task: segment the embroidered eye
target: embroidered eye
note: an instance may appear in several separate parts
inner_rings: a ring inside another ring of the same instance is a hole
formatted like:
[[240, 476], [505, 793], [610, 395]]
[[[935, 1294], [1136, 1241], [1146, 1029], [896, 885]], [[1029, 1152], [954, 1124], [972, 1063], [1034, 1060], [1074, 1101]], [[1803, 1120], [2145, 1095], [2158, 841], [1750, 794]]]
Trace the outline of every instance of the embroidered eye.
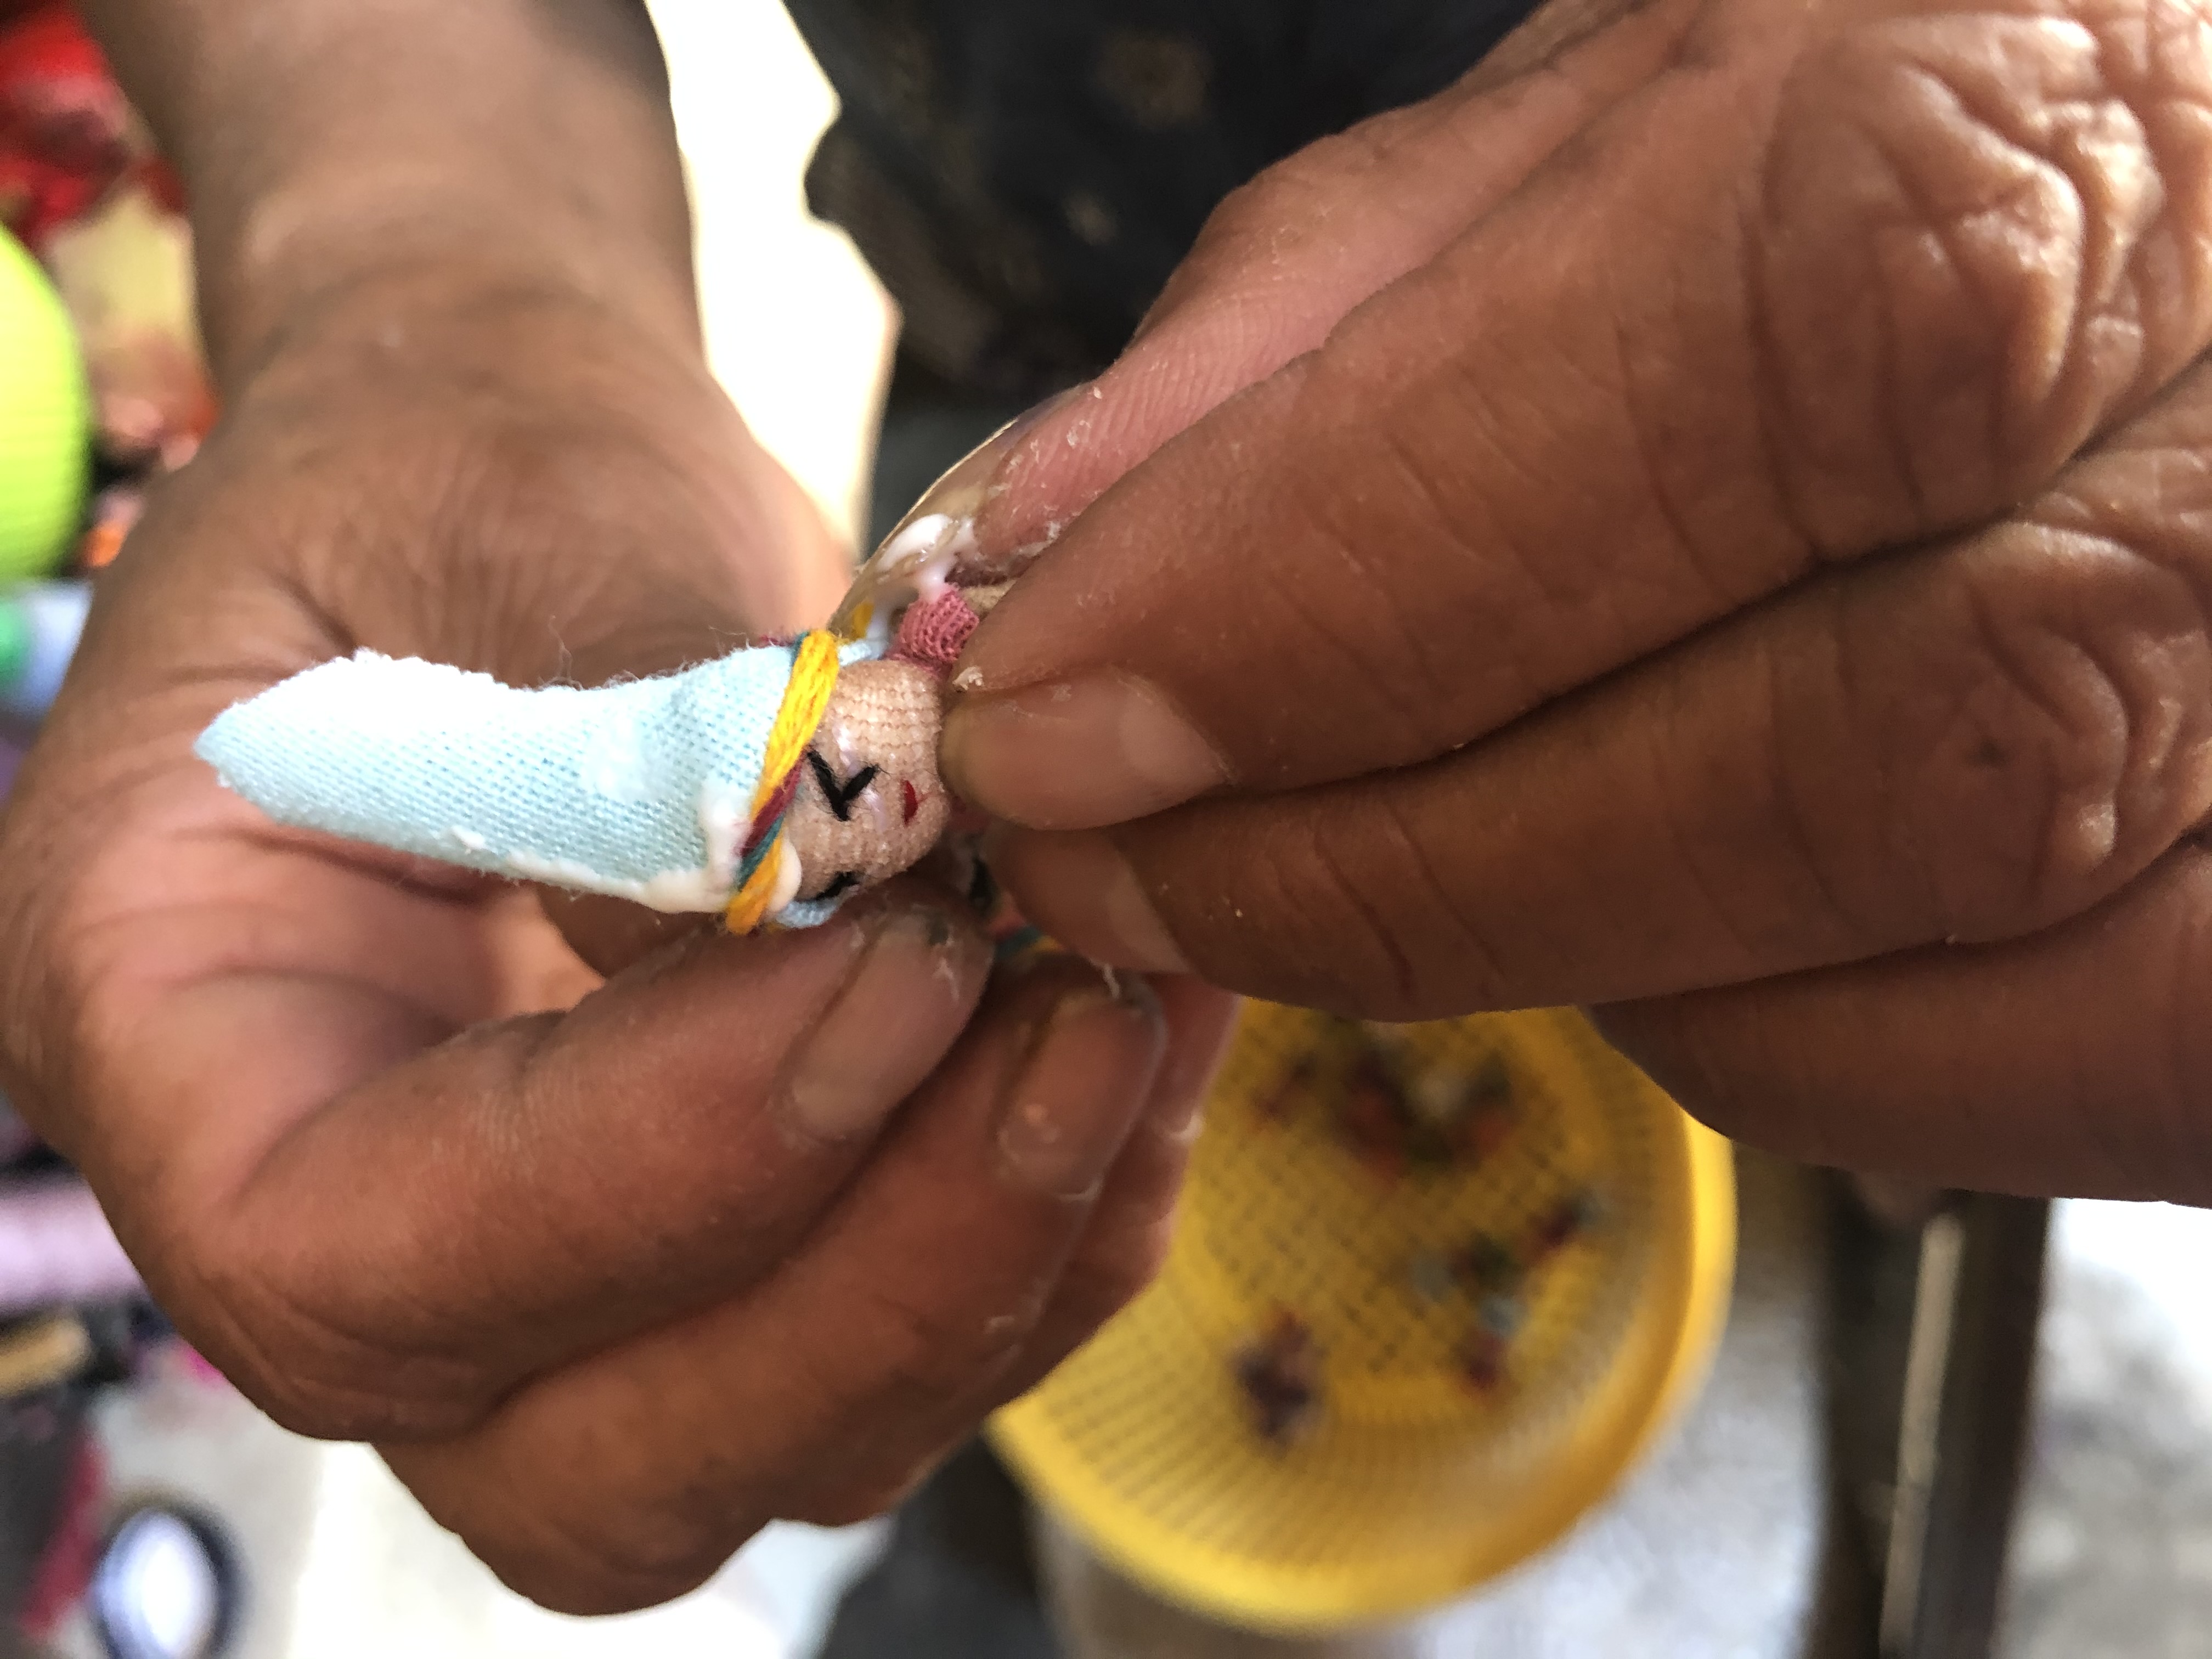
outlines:
[[848, 779], [840, 780], [835, 769], [817, 751], [809, 750], [807, 758], [811, 774], [835, 818], [841, 823], [849, 822], [854, 804], [879, 775], [880, 767], [872, 763], [862, 768]]

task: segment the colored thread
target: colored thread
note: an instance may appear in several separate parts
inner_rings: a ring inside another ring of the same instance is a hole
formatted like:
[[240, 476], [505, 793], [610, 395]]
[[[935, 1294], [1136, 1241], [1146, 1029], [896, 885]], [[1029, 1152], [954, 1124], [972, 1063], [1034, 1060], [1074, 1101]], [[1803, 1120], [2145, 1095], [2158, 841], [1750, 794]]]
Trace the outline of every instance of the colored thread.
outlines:
[[741, 848], [735, 889], [724, 914], [729, 931], [742, 934], [755, 931], [765, 919], [775, 890], [783, 855], [784, 822], [802, 777], [801, 763], [817, 733], [836, 684], [840, 667], [838, 635], [826, 630], [813, 630], [801, 637], [795, 648], [793, 671], [768, 739], [761, 775], [750, 803], [748, 830]]
[[981, 620], [959, 588], [947, 587], [933, 598], [911, 605], [901, 617], [892, 655], [946, 673], [953, 667]]

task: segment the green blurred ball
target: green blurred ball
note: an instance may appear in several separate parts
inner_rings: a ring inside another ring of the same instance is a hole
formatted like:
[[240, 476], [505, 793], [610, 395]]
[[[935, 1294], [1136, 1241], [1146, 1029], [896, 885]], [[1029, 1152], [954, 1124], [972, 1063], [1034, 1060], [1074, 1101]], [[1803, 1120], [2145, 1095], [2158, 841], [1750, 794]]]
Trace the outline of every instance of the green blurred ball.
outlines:
[[83, 368], [70, 319], [43, 270], [16, 240], [0, 230], [0, 584], [47, 575], [66, 558], [81, 521], [88, 477], [90, 408]]

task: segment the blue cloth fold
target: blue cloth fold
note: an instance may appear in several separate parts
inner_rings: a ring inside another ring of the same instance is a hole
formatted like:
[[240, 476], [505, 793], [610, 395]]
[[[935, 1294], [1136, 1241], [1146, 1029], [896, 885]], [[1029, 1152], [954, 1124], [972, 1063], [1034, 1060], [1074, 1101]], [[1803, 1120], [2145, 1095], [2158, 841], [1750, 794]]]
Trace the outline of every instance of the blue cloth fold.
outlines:
[[[503, 876], [626, 898], [667, 911], [714, 911], [727, 901], [768, 737], [790, 675], [791, 647], [749, 647], [672, 675], [594, 687], [516, 688], [450, 666], [363, 653], [318, 665], [228, 709], [211, 724], [195, 748], [226, 784], [277, 822]], [[778, 919], [799, 925], [824, 919], [836, 906], [793, 905]], [[881, 645], [862, 642], [840, 653], [847, 665], [880, 654]]]

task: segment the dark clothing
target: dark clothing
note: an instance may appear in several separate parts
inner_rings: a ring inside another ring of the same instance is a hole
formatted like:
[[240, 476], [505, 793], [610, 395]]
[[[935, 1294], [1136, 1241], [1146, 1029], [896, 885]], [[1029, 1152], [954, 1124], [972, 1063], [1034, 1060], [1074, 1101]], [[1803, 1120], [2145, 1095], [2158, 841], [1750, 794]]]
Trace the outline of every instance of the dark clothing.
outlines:
[[1028, 398], [1097, 373], [1119, 351], [1219, 199], [1272, 162], [1367, 116], [1427, 97], [1456, 80], [1533, 9], [1533, 0], [787, 0], [791, 14], [842, 100], [842, 113], [818, 148], [807, 182], [815, 212], [847, 229], [905, 312], [904, 351], [947, 382], [985, 396]]

